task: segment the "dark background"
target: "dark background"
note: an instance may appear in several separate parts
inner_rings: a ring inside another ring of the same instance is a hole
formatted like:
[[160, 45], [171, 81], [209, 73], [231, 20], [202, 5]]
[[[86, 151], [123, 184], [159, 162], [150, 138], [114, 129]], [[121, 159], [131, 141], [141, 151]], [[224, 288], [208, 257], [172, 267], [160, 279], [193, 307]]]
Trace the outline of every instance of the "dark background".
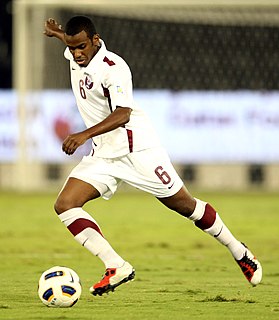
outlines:
[[0, 2], [0, 25], [1, 23], [0, 32], [0, 88], [11, 88], [12, 84], [12, 1], [2, 0]]
[[[201, 90], [279, 90], [279, 74], [278, 70], [279, 52], [279, 28], [266, 26], [238, 26], [197, 24], [135, 20], [126, 17], [120, 18], [98, 15], [93, 16], [97, 30], [105, 41], [108, 49], [117, 53], [127, 61], [133, 72], [134, 88], [149, 89]], [[1, 23], [0, 36], [0, 88], [12, 88], [12, 1], [0, 0], [0, 19]], [[56, 62], [57, 58], [52, 56], [51, 52], [46, 52], [45, 62], [47, 67], [44, 73], [47, 79], [47, 75], [57, 70]], [[61, 9], [59, 15], [64, 25], [73, 12]], [[53, 84], [46, 80], [43, 84], [45, 88], [51, 87]], [[65, 66], [65, 72], [61, 72], [61, 77], [69, 73]], [[54, 86], [59, 87], [59, 80]], [[48, 46], [50, 42], [45, 41]], [[68, 87], [68, 81], [65, 86]]]

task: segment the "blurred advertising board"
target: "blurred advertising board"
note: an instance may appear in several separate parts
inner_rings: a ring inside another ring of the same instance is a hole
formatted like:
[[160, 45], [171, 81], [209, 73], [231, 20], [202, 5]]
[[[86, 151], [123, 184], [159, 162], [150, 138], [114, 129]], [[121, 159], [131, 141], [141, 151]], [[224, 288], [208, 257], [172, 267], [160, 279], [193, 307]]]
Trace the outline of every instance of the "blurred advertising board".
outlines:
[[[265, 163], [279, 162], [279, 92], [256, 92], [246, 91], [224, 92], [206, 92], [194, 91], [176, 92], [165, 90], [135, 90], [134, 97], [137, 103], [150, 117], [164, 146], [167, 150], [173, 162], [180, 163]], [[26, 158], [32, 160], [55, 163], [80, 159], [85, 154], [89, 154], [91, 147], [90, 141], [76, 152], [71, 158], [61, 151], [61, 143], [69, 133], [85, 129], [76, 106], [74, 97], [70, 90], [46, 90], [41, 92], [33, 92], [26, 95], [25, 103], [26, 113], [24, 130], [26, 139]], [[19, 113], [17, 109], [18, 101], [15, 91], [0, 90], [0, 162], [12, 162], [17, 160], [18, 156], [19, 128]]]

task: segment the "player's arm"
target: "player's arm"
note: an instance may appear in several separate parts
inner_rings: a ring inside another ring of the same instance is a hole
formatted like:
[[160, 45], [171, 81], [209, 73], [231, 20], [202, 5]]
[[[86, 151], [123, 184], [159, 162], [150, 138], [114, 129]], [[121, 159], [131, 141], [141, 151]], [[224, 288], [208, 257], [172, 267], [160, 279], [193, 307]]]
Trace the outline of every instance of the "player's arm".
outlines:
[[45, 27], [44, 34], [49, 37], [55, 37], [62, 41], [62, 42], [66, 44], [64, 35], [64, 31], [62, 30], [62, 26], [55, 20], [53, 18], [49, 18], [49, 19], [45, 21]]
[[132, 109], [127, 107], [117, 107], [108, 117], [96, 125], [89, 128], [81, 132], [72, 134], [67, 137], [63, 142], [62, 149], [66, 154], [70, 155], [74, 153], [78, 147], [85, 143], [89, 139], [113, 130], [118, 128], [124, 125], [129, 122]]

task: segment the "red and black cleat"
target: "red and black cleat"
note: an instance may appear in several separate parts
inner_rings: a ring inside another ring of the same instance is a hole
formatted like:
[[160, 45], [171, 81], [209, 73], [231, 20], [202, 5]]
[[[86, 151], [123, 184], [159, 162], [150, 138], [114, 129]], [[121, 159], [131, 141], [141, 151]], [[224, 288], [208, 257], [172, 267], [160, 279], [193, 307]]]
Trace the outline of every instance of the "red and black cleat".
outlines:
[[244, 275], [249, 282], [254, 286], [258, 285], [261, 281], [262, 277], [262, 268], [260, 263], [256, 258], [250, 251], [246, 246], [247, 245], [243, 244], [245, 246], [246, 250], [245, 254], [242, 259], [236, 261], [240, 267]]
[[90, 288], [90, 292], [95, 296], [97, 295], [101, 296], [105, 293], [114, 292], [115, 288], [122, 284], [133, 280], [135, 276], [135, 271], [133, 267], [127, 262], [125, 262], [123, 266], [119, 268], [110, 268], [106, 269], [106, 271], [102, 279], [96, 284]]

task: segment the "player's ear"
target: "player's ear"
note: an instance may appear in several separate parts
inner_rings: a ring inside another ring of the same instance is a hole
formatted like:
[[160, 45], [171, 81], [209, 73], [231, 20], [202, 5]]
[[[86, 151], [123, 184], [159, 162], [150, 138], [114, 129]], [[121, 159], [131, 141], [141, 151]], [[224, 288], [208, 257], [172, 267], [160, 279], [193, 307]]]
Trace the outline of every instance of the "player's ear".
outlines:
[[92, 39], [92, 41], [93, 45], [100, 46], [100, 36], [97, 32], [96, 35], [95, 33]]

